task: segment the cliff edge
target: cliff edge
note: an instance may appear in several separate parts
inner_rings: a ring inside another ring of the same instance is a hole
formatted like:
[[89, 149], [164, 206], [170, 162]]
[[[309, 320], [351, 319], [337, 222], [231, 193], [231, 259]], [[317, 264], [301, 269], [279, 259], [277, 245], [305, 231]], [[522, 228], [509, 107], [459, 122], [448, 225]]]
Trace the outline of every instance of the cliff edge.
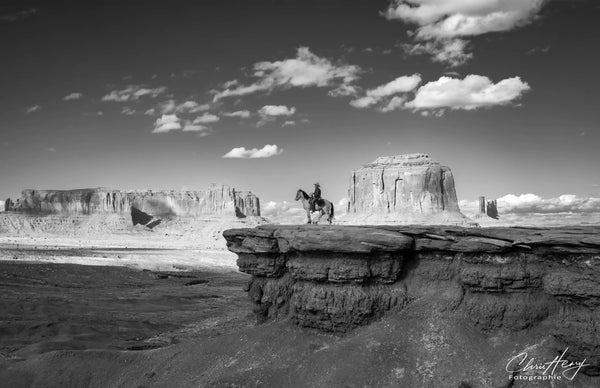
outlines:
[[[237, 229], [224, 231], [229, 250], [236, 253], [240, 270], [253, 276], [247, 288], [256, 315], [263, 321], [289, 320], [300, 326], [331, 332], [350, 332], [362, 326], [380, 325], [379, 320], [395, 326], [392, 331], [419, 332], [420, 337], [410, 337], [431, 350], [419, 360], [409, 359], [407, 365], [428, 363], [430, 370], [443, 369], [444, 358], [461, 353], [448, 346], [451, 334], [464, 343], [453, 344], [476, 352], [460, 361], [467, 364], [472, 358], [481, 358], [480, 371], [471, 370], [473, 377], [485, 369], [501, 370], [496, 375], [507, 380], [502, 385], [493, 377], [488, 386], [509, 386], [506, 374], [496, 363], [509, 359], [521, 346], [537, 357], [553, 357], [567, 349], [570, 361], [586, 360], [581, 372], [594, 377], [600, 373], [600, 227], [579, 227], [550, 229], [506, 228], [475, 229], [471, 228], [424, 226], [278, 226], [268, 225], [250, 229]], [[493, 348], [480, 348], [483, 344], [473, 344], [474, 337], [495, 343]], [[407, 386], [427, 386], [426, 381], [405, 380]], [[520, 371], [514, 375], [528, 376], [534, 372]]]

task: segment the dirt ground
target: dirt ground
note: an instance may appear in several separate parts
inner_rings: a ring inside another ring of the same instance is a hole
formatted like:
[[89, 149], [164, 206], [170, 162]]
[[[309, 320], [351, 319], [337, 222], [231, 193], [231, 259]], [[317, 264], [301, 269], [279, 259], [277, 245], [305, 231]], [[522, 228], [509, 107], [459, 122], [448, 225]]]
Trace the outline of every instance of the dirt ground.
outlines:
[[120, 350], [139, 350], [157, 348], [176, 343], [190, 337], [211, 337], [252, 325], [254, 321], [244, 287], [250, 276], [236, 272], [159, 272], [121, 267], [17, 262], [0, 261], [0, 359], [17, 360], [55, 350], [111, 349]]

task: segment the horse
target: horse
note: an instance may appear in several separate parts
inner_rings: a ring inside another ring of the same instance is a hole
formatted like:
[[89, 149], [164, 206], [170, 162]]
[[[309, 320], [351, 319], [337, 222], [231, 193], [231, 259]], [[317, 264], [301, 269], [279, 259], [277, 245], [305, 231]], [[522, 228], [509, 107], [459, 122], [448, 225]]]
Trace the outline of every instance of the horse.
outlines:
[[[315, 223], [318, 223], [321, 219], [323, 215], [327, 214], [327, 220], [329, 224], [332, 224], [332, 220], [334, 216], [334, 208], [333, 204], [329, 201], [325, 199], [321, 198], [315, 202], [315, 210], [320, 212], [320, 216]], [[301, 189], [298, 189], [295, 199], [296, 201], [301, 200], [303, 207], [307, 214], [308, 224], [312, 223], [310, 213], [310, 201], [309, 203], [310, 196], [306, 192]]]

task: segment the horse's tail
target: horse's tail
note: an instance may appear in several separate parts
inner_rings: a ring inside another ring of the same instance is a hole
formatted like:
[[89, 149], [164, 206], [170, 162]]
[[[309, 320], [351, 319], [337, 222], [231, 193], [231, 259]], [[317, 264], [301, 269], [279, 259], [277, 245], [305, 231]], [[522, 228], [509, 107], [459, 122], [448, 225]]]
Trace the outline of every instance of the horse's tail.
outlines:
[[332, 201], [331, 204], [331, 212], [330, 219], [333, 219], [334, 217], [334, 205]]

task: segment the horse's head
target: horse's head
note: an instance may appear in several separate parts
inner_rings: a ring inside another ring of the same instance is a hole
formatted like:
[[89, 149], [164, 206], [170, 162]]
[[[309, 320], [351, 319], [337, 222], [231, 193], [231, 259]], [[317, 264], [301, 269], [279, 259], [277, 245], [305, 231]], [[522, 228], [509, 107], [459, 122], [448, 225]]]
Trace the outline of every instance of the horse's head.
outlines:
[[297, 201], [301, 199], [302, 195], [301, 193], [302, 191], [300, 188], [299, 191], [298, 189], [295, 197], [295, 201]]

